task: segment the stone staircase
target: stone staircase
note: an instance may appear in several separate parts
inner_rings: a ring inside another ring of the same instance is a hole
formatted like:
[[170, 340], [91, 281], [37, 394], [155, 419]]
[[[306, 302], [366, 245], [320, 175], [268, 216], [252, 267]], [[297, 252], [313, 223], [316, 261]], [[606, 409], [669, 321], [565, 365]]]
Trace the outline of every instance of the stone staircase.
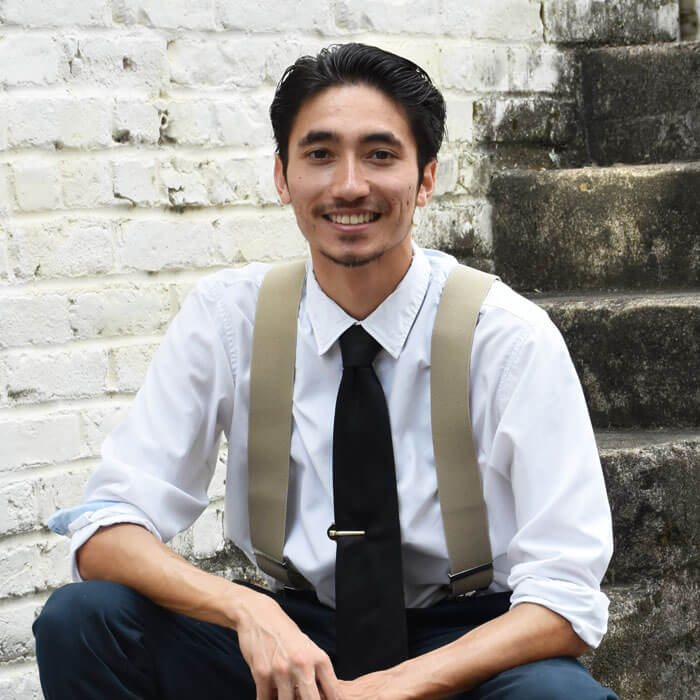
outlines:
[[[700, 519], [700, 159], [700, 42], [571, 49], [577, 83], [569, 143], [540, 141], [540, 150], [561, 151], [566, 157], [550, 159], [549, 166], [565, 163], [566, 169], [543, 169], [543, 158], [520, 159], [519, 168], [499, 169], [490, 181], [489, 196], [493, 206], [493, 265], [498, 275], [545, 308], [564, 335], [583, 385], [598, 439], [614, 519], [615, 553], [604, 584], [611, 601], [611, 627], [600, 648], [583, 658], [596, 677], [625, 698], [700, 698], [698, 628], [700, 617], [698, 530]], [[513, 152], [520, 143], [510, 124]], [[504, 162], [502, 142], [493, 163]]]

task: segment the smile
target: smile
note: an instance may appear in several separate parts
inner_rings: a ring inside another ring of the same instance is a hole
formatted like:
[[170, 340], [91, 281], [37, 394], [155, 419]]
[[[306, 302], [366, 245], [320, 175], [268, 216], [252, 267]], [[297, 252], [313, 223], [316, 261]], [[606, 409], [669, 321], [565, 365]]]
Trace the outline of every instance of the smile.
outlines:
[[380, 215], [378, 213], [366, 212], [350, 215], [348, 214], [328, 214], [323, 217], [335, 223], [348, 225], [369, 223], [378, 219]]

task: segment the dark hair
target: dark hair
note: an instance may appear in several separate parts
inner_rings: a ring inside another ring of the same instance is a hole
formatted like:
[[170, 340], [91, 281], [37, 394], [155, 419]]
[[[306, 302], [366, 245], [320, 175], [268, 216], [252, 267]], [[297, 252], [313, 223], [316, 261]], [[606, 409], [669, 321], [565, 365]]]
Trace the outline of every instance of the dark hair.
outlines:
[[304, 102], [332, 86], [364, 84], [378, 89], [402, 107], [408, 120], [417, 148], [417, 157], [420, 181], [425, 165], [436, 158], [444, 135], [446, 110], [444, 99], [424, 70], [409, 60], [376, 47], [355, 43], [335, 45], [322, 49], [317, 56], [304, 56], [288, 67], [277, 86], [270, 113], [273, 130], [285, 177], [287, 172], [289, 139], [294, 121]]

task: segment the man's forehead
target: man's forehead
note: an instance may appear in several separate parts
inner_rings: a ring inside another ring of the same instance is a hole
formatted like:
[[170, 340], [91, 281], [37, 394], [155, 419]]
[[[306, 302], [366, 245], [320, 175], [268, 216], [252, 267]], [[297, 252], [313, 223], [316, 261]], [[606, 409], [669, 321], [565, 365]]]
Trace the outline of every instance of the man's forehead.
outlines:
[[364, 142], [379, 141], [399, 147], [412, 139], [412, 132], [403, 106], [377, 88], [363, 84], [334, 86], [327, 88], [311, 97], [303, 102], [296, 117], [292, 130], [292, 142], [301, 146], [322, 141], [338, 141], [349, 138]]

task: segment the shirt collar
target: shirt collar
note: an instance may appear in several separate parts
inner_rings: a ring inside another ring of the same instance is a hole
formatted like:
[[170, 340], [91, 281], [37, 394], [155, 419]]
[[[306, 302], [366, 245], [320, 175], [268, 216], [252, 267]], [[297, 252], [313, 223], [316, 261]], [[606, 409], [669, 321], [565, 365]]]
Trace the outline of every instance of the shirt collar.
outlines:
[[[413, 257], [409, 269], [394, 291], [366, 318], [359, 323], [394, 359], [398, 358], [425, 297], [430, 278], [430, 265], [422, 250], [413, 243]], [[316, 341], [319, 355], [325, 354], [347, 328], [358, 322], [327, 296], [318, 283], [313, 272], [312, 261], [307, 262], [306, 307]]]

